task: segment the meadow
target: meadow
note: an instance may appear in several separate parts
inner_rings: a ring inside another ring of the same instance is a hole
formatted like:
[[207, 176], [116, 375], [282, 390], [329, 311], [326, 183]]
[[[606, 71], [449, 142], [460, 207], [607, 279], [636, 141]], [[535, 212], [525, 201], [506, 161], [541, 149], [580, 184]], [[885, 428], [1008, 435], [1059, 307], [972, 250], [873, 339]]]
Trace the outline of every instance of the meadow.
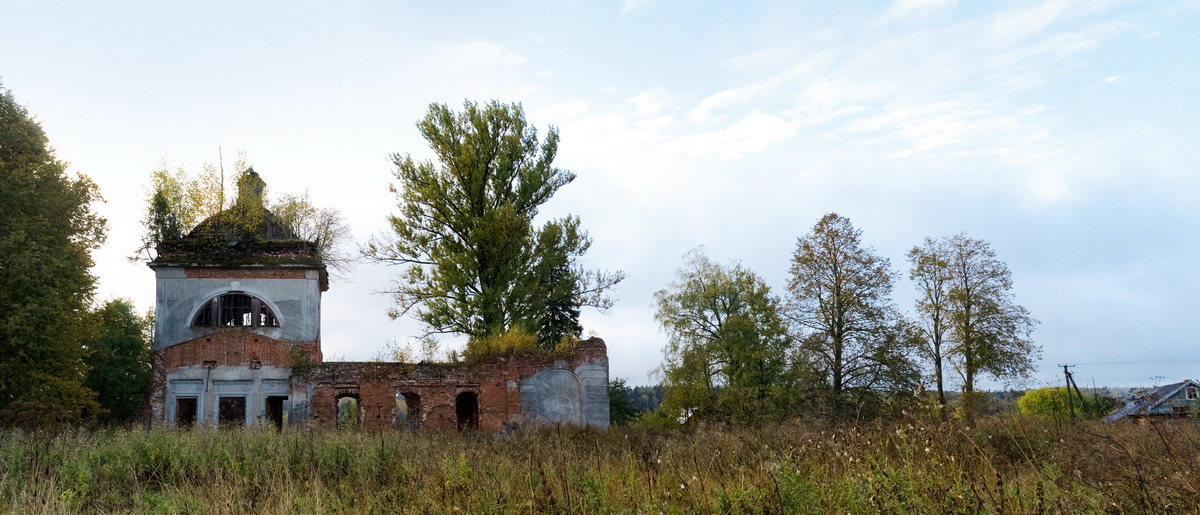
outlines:
[[851, 424], [798, 422], [753, 428], [698, 427], [670, 430], [636, 427], [597, 431], [563, 428], [506, 435], [391, 431], [387, 432], [241, 429], [225, 430], [80, 430], [50, 434], [9, 431], [0, 433], [0, 504], [5, 512], [34, 513], [119, 512], [156, 513], [832, 513], [1195, 513], [1200, 511], [1200, 427], [1188, 422], [1140, 424], [1067, 423], [1001, 416], [969, 422], [918, 418]]

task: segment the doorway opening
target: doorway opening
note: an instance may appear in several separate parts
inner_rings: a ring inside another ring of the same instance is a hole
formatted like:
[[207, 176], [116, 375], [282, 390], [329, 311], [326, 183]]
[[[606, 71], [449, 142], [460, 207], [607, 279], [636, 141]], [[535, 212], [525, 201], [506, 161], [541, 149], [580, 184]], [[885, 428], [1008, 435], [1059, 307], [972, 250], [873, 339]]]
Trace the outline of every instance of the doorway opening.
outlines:
[[194, 397], [189, 398], [179, 398], [176, 400], [175, 419], [175, 426], [181, 429], [189, 429], [193, 427], [197, 419], [198, 407], [198, 399]]
[[468, 430], [473, 430], [478, 429], [479, 421], [478, 397], [476, 393], [472, 392], [464, 392], [457, 395], [456, 400], [456, 408], [457, 428], [460, 432]]
[[284, 422], [284, 411], [283, 406], [288, 397], [286, 396], [268, 396], [266, 399], [266, 412], [267, 418], [274, 426], [277, 430], [282, 429]]

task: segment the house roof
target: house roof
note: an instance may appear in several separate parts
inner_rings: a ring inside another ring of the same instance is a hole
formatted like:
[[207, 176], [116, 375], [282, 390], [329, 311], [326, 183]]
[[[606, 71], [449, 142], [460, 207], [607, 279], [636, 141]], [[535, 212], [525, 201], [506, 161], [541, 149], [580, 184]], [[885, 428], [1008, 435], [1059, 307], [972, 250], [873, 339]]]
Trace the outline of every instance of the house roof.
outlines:
[[1104, 418], [1105, 422], [1110, 422], [1133, 416], [1145, 416], [1153, 412], [1159, 404], [1175, 395], [1188, 385], [1200, 387], [1200, 383], [1188, 379], [1177, 383], [1157, 387], [1138, 398], [1129, 402], [1123, 408]]

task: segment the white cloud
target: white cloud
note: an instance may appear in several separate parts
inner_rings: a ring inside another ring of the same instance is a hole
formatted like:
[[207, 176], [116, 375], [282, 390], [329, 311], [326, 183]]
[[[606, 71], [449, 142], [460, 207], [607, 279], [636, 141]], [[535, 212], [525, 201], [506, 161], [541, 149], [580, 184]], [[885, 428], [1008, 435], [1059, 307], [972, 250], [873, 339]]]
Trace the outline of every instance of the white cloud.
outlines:
[[454, 68], [467, 69], [475, 69], [520, 66], [524, 66], [530, 63], [528, 59], [501, 46], [485, 41], [472, 41], [467, 43], [457, 44], [434, 43], [432, 49], [435, 61], [447, 64]]
[[646, 4], [649, 0], [623, 0], [622, 7], [622, 13], [628, 13], [640, 8]]
[[895, 17], [905, 16], [914, 12], [935, 10], [956, 4], [956, 0], [897, 0], [891, 5], [890, 14]]
[[777, 50], [773, 48], [763, 48], [748, 53], [730, 58], [720, 64], [724, 66], [741, 67], [748, 67], [758, 65], [772, 61], [775, 57]]
[[795, 128], [786, 121], [778, 117], [760, 113], [753, 113], [719, 130], [694, 134], [674, 140], [664, 145], [664, 149], [669, 153], [677, 153], [692, 158], [697, 158], [715, 155], [724, 159], [732, 159], [764, 150], [768, 145], [786, 140], [795, 133]]
[[662, 116], [639, 121], [634, 124], [638, 129], [649, 132], [658, 133], [662, 133], [676, 125], [676, 118], [669, 116]]
[[1010, 43], [1022, 40], [1040, 33], [1048, 27], [1060, 16], [1067, 12], [1067, 2], [1057, 0], [1048, 2], [1026, 9], [1008, 11], [1000, 14], [987, 27], [986, 32], [995, 40]]
[[[881, 37], [858, 38], [836, 45], [811, 44], [812, 52], [798, 52], [791, 62], [778, 64], [773, 72], [704, 96], [686, 115], [687, 121], [719, 128], [688, 137], [685, 141], [702, 143], [689, 148], [690, 154], [719, 152], [698, 150], [710, 145], [731, 144], [725, 155], [736, 157], [765, 147], [750, 142], [778, 141], [802, 130], [821, 130], [823, 134], [861, 138], [861, 144], [895, 147], [885, 155], [959, 161], [987, 156], [1005, 162], [1027, 162], [1055, 154], [1059, 149], [1047, 143], [1051, 121], [1039, 103], [1023, 101], [1017, 96], [1044, 86], [1055, 75], [1082, 65], [1083, 54], [1135, 28], [1134, 22], [1101, 20], [1081, 25], [1076, 20], [1109, 8], [1111, 3], [1082, 3], [1078, 0], [1051, 0], [928, 30], [914, 30]], [[787, 58], [773, 47], [765, 46], [726, 60], [720, 64], [747, 69], [762, 68]], [[903, 13], [952, 7], [953, 0], [900, 0], [891, 5], [892, 13]], [[781, 121], [771, 138], [749, 136], [746, 123], [762, 115]]]
[[562, 120], [576, 119], [588, 113], [590, 109], [588, 104], [583, 101], [570, 101], [553, 104], [537, 111], [536, 116], [537, 119], [550, 120], [555, 120], [558, 124]]
[[754, 84], [745, 88], [737, 89], [728, 89], [708, 96], [687, 114], [687, 119], [695, 123], [719, 122], [724, 118], [715, 118], [711, 116], [712, 112], [731, 105], [744, 102], [753, 96]]
[[635, 116], [642, 117], [656, 116], [660, 114], [674, 103], [675, 99], [674, 95], [662, 88], [656, 88], [638, 94], [626, 100], [625, 104], [632, 107]]

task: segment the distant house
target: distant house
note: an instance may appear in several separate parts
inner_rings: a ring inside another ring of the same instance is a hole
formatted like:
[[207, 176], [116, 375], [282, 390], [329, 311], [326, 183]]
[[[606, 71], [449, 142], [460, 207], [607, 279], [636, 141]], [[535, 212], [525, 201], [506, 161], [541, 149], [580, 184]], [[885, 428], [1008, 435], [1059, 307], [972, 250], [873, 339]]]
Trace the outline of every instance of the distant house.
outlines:
[[1158, 387], [1134, 398], [1124, 407], [1103, 419], [1110, 422], [1127, 418], [1139, 419], [1144, 418], [1177, 418], [1186, 417], [1195, 412], [1196, 407], [1200, 393], [1200, 383], [1189, 379], [1181, 382]]

